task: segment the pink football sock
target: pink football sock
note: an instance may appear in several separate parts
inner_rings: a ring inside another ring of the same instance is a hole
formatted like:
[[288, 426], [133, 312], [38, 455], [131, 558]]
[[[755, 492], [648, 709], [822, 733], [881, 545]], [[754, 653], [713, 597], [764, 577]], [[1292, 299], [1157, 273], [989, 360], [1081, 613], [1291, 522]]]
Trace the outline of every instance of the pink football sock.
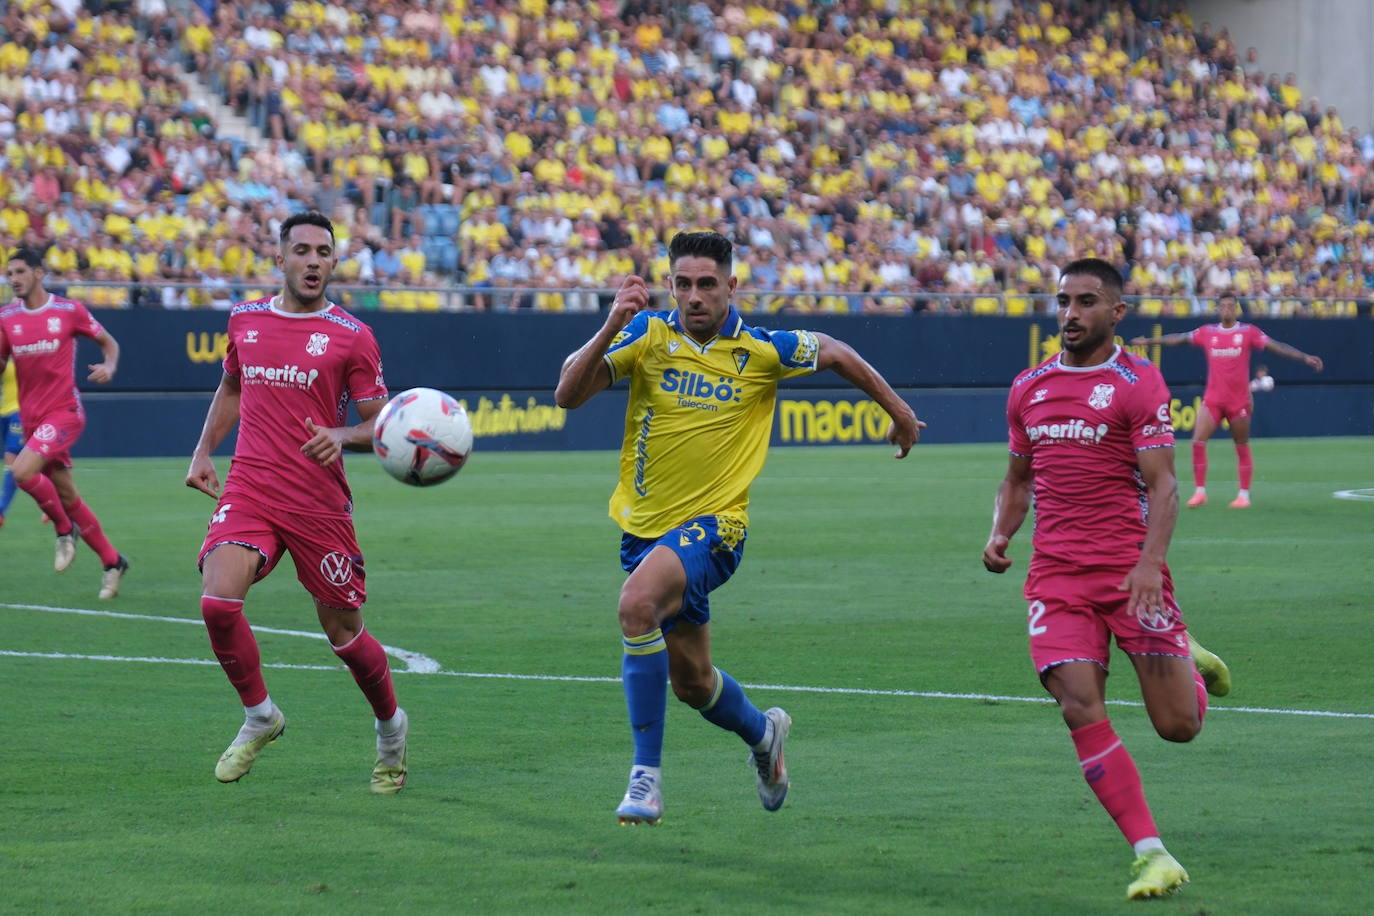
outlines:
[[60, 536], [70, 534], [72, 529], [72, 522], [63, 507], [55, 486], [45, 474], [36, 474], [24, 482], [17, 485], [30, 495], [53, 523], [55, 533]]
[[1193, 440], [1191, 445], [1192, 461], [1195, 486], [1199, 488], [1205, 487], [1208, 463], [1207, 462], [1207, 443], [1203, 441]]
[[1253, 460], [1249, 443], [1242, 445], [1238, 443], [1235, 447], [1238, 459], [1239, 488], [1248, 491], [1251, 485], [1253, 470]]
[[104, 567], [110, 567], [119, 563], [119, 555], [107, 538], [97, 517], [82, 500], [78, 500], [74, 505], [65, 507], [69, 518], [80, 530], [81, 537], [98, 555]]
[[202, 596], [201, 607], [212, 649], [245, 707], [255, 706], [267, 700], [268, 693], [261, 672], [259, 647], [243, 612], [243, 600]]
[[1109, 718], [1070, 731], [1085, 780], [1131, 845], [1145, 838], [1159, 836], [1144, 794], [1138, 771], [1131, 757], [1112, 728]]
[[397, 707], [385, 649], [363, 628], [352, 640], [342, 646], [332, 646], [333, 650], [346, 664], [371, 705], [377, 719], [386, 721], [395, 715]]

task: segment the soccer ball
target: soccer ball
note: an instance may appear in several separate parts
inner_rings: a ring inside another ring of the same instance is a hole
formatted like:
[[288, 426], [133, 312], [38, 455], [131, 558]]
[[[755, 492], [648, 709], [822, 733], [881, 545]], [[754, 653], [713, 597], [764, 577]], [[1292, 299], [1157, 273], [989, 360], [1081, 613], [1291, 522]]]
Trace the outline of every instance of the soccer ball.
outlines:
[[473, 447], [473, 430], [465, 409], [449, 395], [431, 388], [413, 388], [395, 395], [377, 416], [373, 431], [373, 448], [384, 470], [393, 477], [408, 485], [428, 486], [444, 482], [456, 474], [466, 463]]

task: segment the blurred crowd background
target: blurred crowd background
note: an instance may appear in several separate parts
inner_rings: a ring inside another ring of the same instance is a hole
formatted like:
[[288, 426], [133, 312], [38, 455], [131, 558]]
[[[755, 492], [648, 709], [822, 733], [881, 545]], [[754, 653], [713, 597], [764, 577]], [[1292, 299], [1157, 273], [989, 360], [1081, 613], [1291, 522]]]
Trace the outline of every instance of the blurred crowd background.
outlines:
[[741, 307], [754, 311], [1029, 314], [1050, 308], [1059, 263], [1092, 253], [1119, 265], [1143, 314], [1200, 315], [1230, 291], [1255, 315], [1354, 315], [1374, 287], [1374, 133], [1360, 132], [1212, 24], [1193, 22], [1180, 3], [876, 0], [715, 2], [400, 0], [252, 2], [0, 2], [0, 247], [46, 245], [49, 283], [96, 307], [214, 308], [275, 289], [276, 228], [291, 212], [313, 207], [334, 219], [340, 259], [335, 285], [354, 308], [594, 310], [628, 272], [664, 285], [667, 241], [682, 228], [717, 228], [736, 242]]

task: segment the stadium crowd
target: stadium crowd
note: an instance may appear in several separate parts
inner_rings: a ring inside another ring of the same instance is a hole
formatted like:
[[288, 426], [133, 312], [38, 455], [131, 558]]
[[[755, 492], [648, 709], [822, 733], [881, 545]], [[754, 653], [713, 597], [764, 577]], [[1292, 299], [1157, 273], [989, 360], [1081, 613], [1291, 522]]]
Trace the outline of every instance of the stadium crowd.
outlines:
[[[342, 261], [335, 279], [376, 289], [352, 297], [354, 307], [440, 308], [439, 287], [467, 286], [467, 307], [592, 310], [600, 297], [553, 288], [601, 289], [633, 271], [662, 286], [668, 237], [682, 226], [718, 227], [736, 241], [742, 307], [764, 310], [1033, 312], [1055, 286], [1057, 262], [1093, 254], [1119, 265], [1147, 315], [1204, 312], [1219, 293], [1235, 292], [1255, 314], [1350, 314], [1374, 285], [1374, 134], [1359, 135], [1287, 77], [1264, 72], [1253, 49], [1241, 53], [1225, 31], [1193, 23], [1178, 3], [844, 0], [822, 6], [783, 1], [671, 3], [634, 0], [367, 0], [359, 3], [28, 0], [0, 4], [0, 127], [5, 153], [0, 179], [0, 247], [47, 243], [52, 282], [96, 306], [216, 307], [275, 287], [275, 229], [290, 212], [314, 207], [334, 218]], [[187, 100], [183, 76], [203, 82], [263, 132], [261, 144], [221, 137], [211, 116]], [[130, 280], [136, 287], [81, 286], [87, 280]]]

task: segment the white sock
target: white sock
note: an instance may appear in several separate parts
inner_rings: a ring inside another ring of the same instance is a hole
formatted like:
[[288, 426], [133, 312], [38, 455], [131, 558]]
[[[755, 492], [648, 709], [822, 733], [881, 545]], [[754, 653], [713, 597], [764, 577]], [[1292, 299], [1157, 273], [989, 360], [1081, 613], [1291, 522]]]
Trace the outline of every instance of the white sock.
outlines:
[[383, 736], [388, 737], [393, 736], [399, 731], [404, 720], [404, 714], [402, 708], [398, 707], [396, 711], [390, 719], [386, 720], [376, 719], [376, 730]]
[[752, 750], [759, 752], [765, 752], [769, 750], [774, 736], [774, 724], [772, 719], [766, 719], [766, 727], [765, 732], [760, 742], [752, 746]]
[[1165, 851], [1165, 847], [1159, 837], [1147, 837], [1137, 842], [1133, 845], [1134, 851], [1137, 857], [1144, 855], [1148, 852], [1157, 850], [1160, 851]]
[[1206, 490], [1205, 486], [1196, 486], [1195, 489], [1195, 494], [1199, 494], [1204, 495], [1206, 494]]
[[1242, 489], [1238, 490], [1238, 498], [1242, 498], [1249, 499], [1249, 494], [1248, 489]]
[[245, 720], [251, 719], [266, 720], [270, 718], [273, 707], [273, 703], [269, 695], [263, 702], [249, 707], [245, 707]]

